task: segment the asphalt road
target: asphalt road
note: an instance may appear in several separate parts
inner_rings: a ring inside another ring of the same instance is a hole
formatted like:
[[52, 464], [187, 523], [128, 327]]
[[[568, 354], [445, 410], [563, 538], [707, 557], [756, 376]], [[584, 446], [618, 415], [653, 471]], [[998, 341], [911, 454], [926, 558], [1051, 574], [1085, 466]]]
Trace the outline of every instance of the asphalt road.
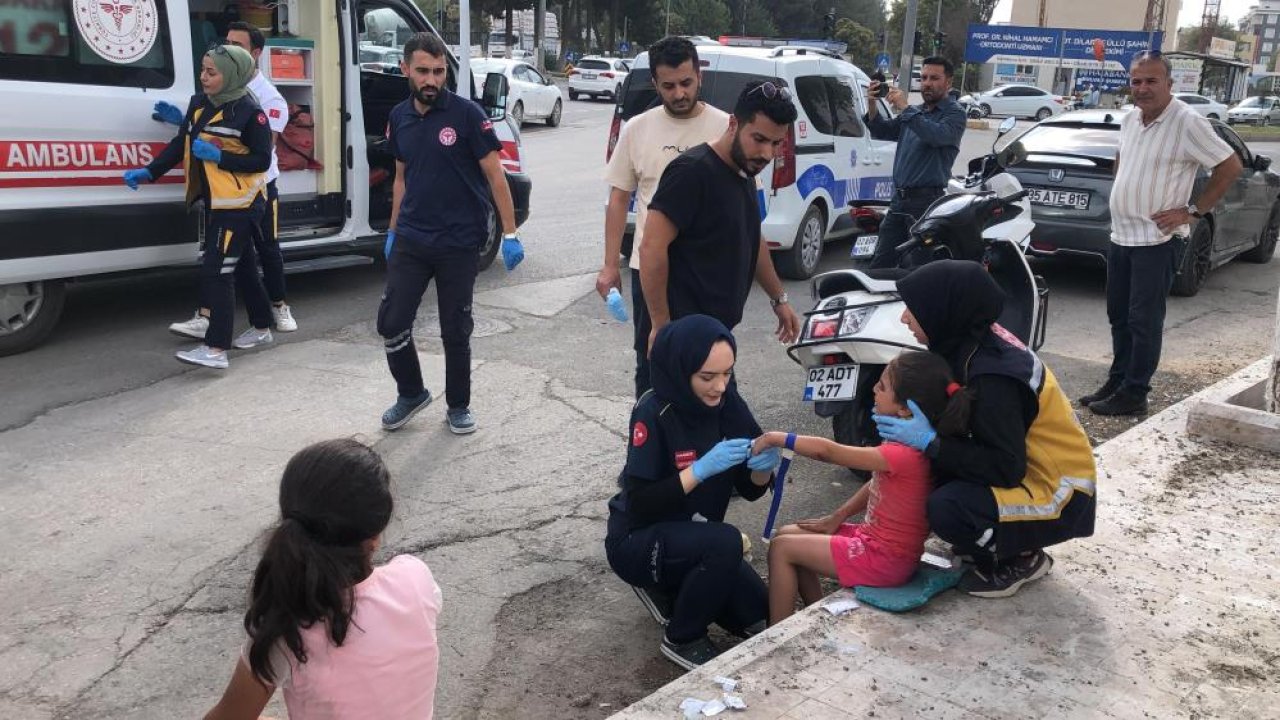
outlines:
[[[622, 464], [632, 363], [628, 327], [612, 322], [590, 287], [602, 255], [604, 149], [612, 104], [567, 100], [561, 128], [526, 127], [523, 146], [534, 183], [531, 218], [522, 229], [528, 259], [513, 275], [495, 265], [478, 282], [476, 356], [481, 430], [461, 446], [424, 418], [391, 437], [376, 431], [377, 413], [395, 397], [371, 326], [382, 287], [382, 265], [289, 277], [290, 297], [301, 329], [265, 349], [237, 354], [227, 375], [178, 365], [171, 354], [185, 344], [164, 329], [190, 312], [195, 288], [190, 273], [73, 284], [63, 322], [43, 348], [0, 361], [0, 533], [15, 540], [40, 536], [30, 549], [0, 561], [0, 591], [21, 603], [0, 627], [0, 717], [167, 717], [195, 715], [213, 702], [240, 636], [237, 627], [257, 534], [271, 522], [274, 480], [289, 453], [318, 436], [363, 433], [374, 439], [398, 478], [402, 513], [389, 549], [416, 552], [431, 564], [446, 591], [439, 717], [600, 717], [674, 678], [675, 669], [656, 655], [659, 634], [626, 589], [608, 574], [599, 545], [612, 476]], [[1198, 297], [1172, 300], [1154, 406], [1162, 408], [1269, 352], [1278, 286], [1275, 264], [1232, 263], [1214, 272]], [[1094, 388], [1110, 363], [1101, 266], [1095, 263], [1036, 262], [1052, 291], [1045, 359], [1072, 395]], [[800, 400], [804, 376], [770, 337], [774, 317], [757, 291], [738, 330], [740, 389], [766, 428], [830, 434]], [[797, 462], [783, 520], [823, 514], [855, 489], [846, 471]], [[419, 348], [429, 358], [439, 356], [432, 300], [423, 304]], [[993, 132], [969, 131], [958, 164], [989, 149]], [[735, 503], [729, 517], [754, 533], [763, 510]], [[1112, 436], [1133, 422], [1085, 420], [1096, 441]], [[829, 245], [822, 269], [845, 266], [848, 241]], [[787, 288], [802, 310], [808, 285], [792, 281]], [[302, 375], [332, 368], [322, 387]]]

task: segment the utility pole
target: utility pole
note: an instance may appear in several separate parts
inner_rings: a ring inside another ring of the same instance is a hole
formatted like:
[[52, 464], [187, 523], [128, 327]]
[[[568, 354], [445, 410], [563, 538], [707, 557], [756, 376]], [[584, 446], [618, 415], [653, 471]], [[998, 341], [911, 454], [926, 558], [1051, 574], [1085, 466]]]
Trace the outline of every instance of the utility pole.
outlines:
[[546, 0], [538, 0], [535, 6], [534, 31], [534, 40], [535, 68], [540, 72], [545, 71], [545, 43], [546, 25], [545, 21], [546, 11]]
[[916, 31], [917, 11], [918, 0], [906, 0], [906, 9], [902, 34], [902, 48], [900, 57], [899, 78], [899, 87], [905, 93], [909, 93], [911, 86], [911, 75], [914, 62], [914, 39]]
[[671, 0], [666, 0], [666, 15], [664, 36], [670, 36], [671, 3]]
[[[460, 50], [458, 58], [459, 68], [457, 82], [460, 95], [464, 92], [464, 82], [470, 84], [472, 76], [469, 67], [469, 63], [471, 52], [470, 21], [470, 0], [459, 0], [459, 46]], [[483, 88], [479, 88], [480, 92], [483, 93]]]

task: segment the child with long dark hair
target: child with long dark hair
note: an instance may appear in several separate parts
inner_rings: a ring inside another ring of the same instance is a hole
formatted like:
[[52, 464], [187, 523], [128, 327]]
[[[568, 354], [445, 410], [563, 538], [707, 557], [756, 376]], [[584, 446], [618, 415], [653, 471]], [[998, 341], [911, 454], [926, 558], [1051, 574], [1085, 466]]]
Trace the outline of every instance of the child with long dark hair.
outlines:
[[[846, 467], [874, 472], [872, 478], [838, 509], [824, 517], [782, 527], [768, 548], [770, 624], [794, 614], [797, 590], [806, 607], [821, 598], [819, 576], [836, 578], [845, 588], [860, 585], [891, 587], [906, 583], [914, 574], [929, 530], [925, 507], [932, 485], [929, 461], [922, 452], [892, 441], [873, 447], [850, 447], [822, 438], [770, 432], [755, 440], [754, 452], [787, 446], [803, 456]], [[938, 355], [921, 351], [902, 354], [887, 366], [874, 389], [876, 414], [905, 417], [921, 412], [942, 435], [962, 434], [967, 426], [969, 401], [963, 389], [953, 381], [948, 363]], [[847, 519], [865, 510], [865, 520], [858, 524], [846, 523]]]
[[381, 718], [432, 718], [438, 663], [436, 621], [441, 605], [441, 592], [427, 566], [413, 555], [398, 555], [384, 565], [374, 567], [371, 561], [394, 510], [388, 471], [376, 452], [354, 440], [340, 439], [313, 444], [297, 453], [286, 466], [280, 488], [281, 520], [271, 534], [254, 575], [249, 608], [243, 622], [250, 638], [220, 702], [206, 715], [206, 720], [256, 719], [277, 687], [282, 688], [290, 720]]

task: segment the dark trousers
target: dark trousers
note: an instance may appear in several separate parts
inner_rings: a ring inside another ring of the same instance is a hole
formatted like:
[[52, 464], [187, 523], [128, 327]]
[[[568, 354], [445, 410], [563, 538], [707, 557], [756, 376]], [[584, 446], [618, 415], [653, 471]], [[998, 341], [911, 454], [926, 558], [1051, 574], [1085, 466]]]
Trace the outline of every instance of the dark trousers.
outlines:
[[637, 399], [651, 387], [649, 358], [648, 357], [648, 341], [652, 326], [640, 279], [640, 271], [631, 269], [631, 294], [633, 307], [632, 314], [634, 334], [633, 345], [636, 357], [636, 364], [634, 381], [635, 387], [635, 395]]
[[909, 230], [914, 223], [943, 192], [939, 191], [905, 197], [896, 193], [885, 216], [880, 225], [878, 233], [879, 239], [870, 267], [874, 269], [899, 267], [901, 259], [895, 248], [909, 239]]
[[1080, 492], [1074, 493], [1057, 518], [1000, 522], [998, 506], [991, 487], [959, 480], [941, 483], [929, 496], [926, 508], [930, 529], [942, 539], [952, 544], [958, 554], [970, 555], [980, 564], [1040, 549], [1078, 537], [1085, 537], [1093, 534], [1095, 502], [1093, 497]]
[[1159, 364], [1167, 299], [1185, 241], [1178, 236], [1169, 241], [1155, 246], [1131, 247], [1110, 243], [1107, 258], [1107, 310], [1113, 345], [1113, 361], [1109, 373], [1111, 380], [1120, 383], [1120, 389], [1144, 397], [1150, 390], [1150, 381]]
[[255, 236], [254, 246], [263, 272], [263, 281], [270, 300], [274, 303], [279, 304], [285, 301], [286, 295], [283, 258], [278, 239], [278, 191], [274, 180], [267, 184], [267, 199], [265, 211], [259, 224], [260, 233]]
[[472, 299], [479, 258], [476, 249], [438, 248], [406, 240], [397, 240], [388, 259], [387, 280], [377, 317], [377, 331], [384, 339], [389, 368], [396, 381], [400, 397], [416, 397], [425, 390], [412, 331], [419, 305], [430, 282], [435, 279], [446, 372], [445, 393], [449, 409], [466, 408], [470, 405], [471, 359], [470, 337], [473, 331]]
[[732, 633], [741, 635], [745, 629], [767, 618], [768, 598], [765, 583], [743, 557], [741, 535], [737, 528], [726, 523], [685, 521], [658, 523], [606, 539], [607, 556], [611, 567], [624, 582], [641, 587], [656, 587], [676, 599], [666, 634], [673, 643], [684, 643], [703, 637], [712, 622]]
[[260, 200], [252, 209], [244, 211], [210, 213], [200, 259], [200, 284], [201, 306], [209, 309], [209, 327], [205, 336], [205, 343], [210, 347], [224, 350], [231, 347], [235, 307], [235, 293], [237, 285], [244, 297], [251, 324], [257, 329], [271, 328], [272, 318], [270, 303], [258, 273], [254, 244], [263, 205]]

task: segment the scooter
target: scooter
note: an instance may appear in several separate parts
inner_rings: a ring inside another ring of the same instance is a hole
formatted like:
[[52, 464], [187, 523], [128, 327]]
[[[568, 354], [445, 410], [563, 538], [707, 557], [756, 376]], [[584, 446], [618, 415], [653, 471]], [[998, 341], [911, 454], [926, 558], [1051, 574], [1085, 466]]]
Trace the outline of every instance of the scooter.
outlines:
[[[872, 418], [873, 388], [885, 366], [904, 350], [924, 349], [900, 320], [904, 307], [895, 283], [910, 272], [910, 268], [885, 270], [844, 269], [820, 274], [810, 280], [815, 305], [807, 314], [799, 340], [786, 351], [806, 372], [803, 400], [813, 402], [816, 415], [832, 418], [834, 440], [847, 445], [868, 445], [878, 441]], [[942, 258], [982, 262], [1009, 298], [998, 322], [1035, 350], [1045, 341], [1048, 289], [1043, 279], [1033, 273], [1025, 255], [1034, 226], [1028, 195], [1014, 175], [1004, 171], [1025, 159], [1026, 151], [1017, 140], [996, 152], [999, 139], [1012, 130], [1016, 122], [1011, 117], [1001, 124], [990, 154], [970, 160], [967, 176], [952, 178], [947, 193], [934, 202], [911, 227], [908, 240], [896, 248], [900, 255], [921, 258], [918, 265]], [[886, 201], [852, 200], [854, 219], [867, 217], [861, 209], [888, 206]]]

